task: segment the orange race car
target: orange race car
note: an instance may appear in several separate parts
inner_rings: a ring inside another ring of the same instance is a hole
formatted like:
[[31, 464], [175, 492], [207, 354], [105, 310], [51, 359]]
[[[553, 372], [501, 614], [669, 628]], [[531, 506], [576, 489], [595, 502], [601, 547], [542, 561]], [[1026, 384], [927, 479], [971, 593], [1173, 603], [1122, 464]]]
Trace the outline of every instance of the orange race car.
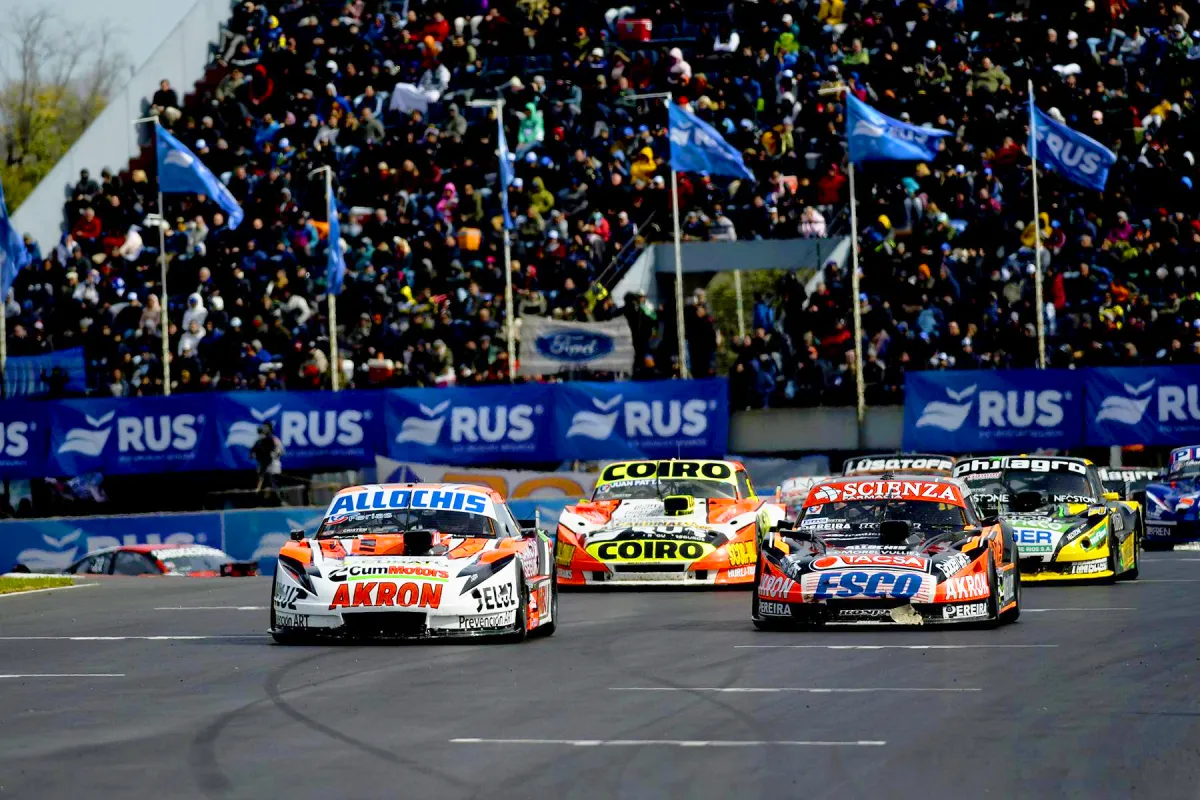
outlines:
[[810, 489], [795, 529], [772, 532], [762, 542], [751, 612], [753, 623], [760, 628], [832, 624], [926, 624], [1010, 622], [1019, 617], [1021, 581], [1018, 553], [1010, 524], [993, 519], [981, 521], [976, 515], [967, 486], [959, 479], [937, 476], [884, 476], [824, 480]]
[[557, 597], [549, 538], [534, 528], [522, 530], [497, 491], [477, 486], [438, 484], [357, 485], [337, 493], [313, 539], [296, 530], [280, 551], [272, 589], [271, 634], [281, 643], [304, 642], [321, 635], [370, 638], [490, 637], [517, 642], [529, 635], [549, 636], [557, 625]]
[[757, 496], [745, 467], [740, 462], [707, 460], [621, 461], [605, 467], [590, 499], [566, 508], [560, 516], [555, 554], [559, 586], [626, 585], [670, 585], [685, 586], [751, 584], [757, 557], [756, 542], [784, 519], [783, 507]]

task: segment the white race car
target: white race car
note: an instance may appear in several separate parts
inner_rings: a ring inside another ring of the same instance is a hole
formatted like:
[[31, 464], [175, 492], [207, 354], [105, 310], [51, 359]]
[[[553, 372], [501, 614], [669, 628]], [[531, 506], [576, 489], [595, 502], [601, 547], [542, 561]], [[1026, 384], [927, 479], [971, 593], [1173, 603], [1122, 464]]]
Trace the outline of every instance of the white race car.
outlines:
[[557, 596], [549, 538], [536, 529], [522, 530], [498, 492], [479, 486], [436, 484], [361, 485], [340, 491], [331, 503], [313, 539], [296, 530], [280, 551], [272, 589], [271, 634], [280, 643], [306, 642], [322, 636], [408, 638], [489, 636], [518, 642], [530, 634], [549, 636], [557, 626]]

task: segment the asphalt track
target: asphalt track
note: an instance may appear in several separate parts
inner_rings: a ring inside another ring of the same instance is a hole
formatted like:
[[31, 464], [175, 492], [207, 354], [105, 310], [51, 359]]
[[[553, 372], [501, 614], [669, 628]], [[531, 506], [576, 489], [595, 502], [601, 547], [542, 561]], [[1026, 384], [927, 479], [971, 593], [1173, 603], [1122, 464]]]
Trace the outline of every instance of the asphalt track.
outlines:
[[1151, 553], [1142, 565], [1142, 581], [1111, 586], [1025, 587], [1023, 620], [1000, 630], [869, 630], [761, 634], [749, 626], [747, 593], [631, 592], [563, 595], [560, 630], [553, 638], [518, 645], [276, 646], [265, 635], [269, 582], [264, 579], [195, 580], [115, 579], [84, 588], [0, 598], [0, 797], [72, 798], [147, 797], [191, 798], [728, 797], [1108, 797], [1195, 798], [1200, 796], [1200, 553]]

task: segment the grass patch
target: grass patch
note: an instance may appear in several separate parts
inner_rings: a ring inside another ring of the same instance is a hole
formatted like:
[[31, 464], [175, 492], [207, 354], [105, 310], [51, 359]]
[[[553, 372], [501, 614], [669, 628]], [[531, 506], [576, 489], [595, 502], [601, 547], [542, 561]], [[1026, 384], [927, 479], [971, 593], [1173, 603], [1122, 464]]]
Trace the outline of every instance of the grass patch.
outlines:
[[7, 594], [23, 592], [41, 589], [54, 588], [74, 585], [74, 579], [66, 576], [31, 576], [27, 577], [0, 577], [0, 594]]

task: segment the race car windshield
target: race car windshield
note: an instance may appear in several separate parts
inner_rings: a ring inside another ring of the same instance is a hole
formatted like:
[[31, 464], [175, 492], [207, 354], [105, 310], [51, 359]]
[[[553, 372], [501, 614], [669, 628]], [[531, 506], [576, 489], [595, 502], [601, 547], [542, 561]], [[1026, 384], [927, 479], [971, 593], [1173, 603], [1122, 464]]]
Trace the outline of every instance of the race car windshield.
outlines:
[[1171, 470], [1167, 477], [1168, 480], [1185, 481], [1193, 481], [1200, 480], [1200, 462], [1184, 462]]
[[224, 553], [176, 555], [170, 552], [155, 553], [156, 558], [161, 561], [167, 572], [186, 575], [209, 572], [219, 573], [222, 565], [232, 561], [231, 557]]
[[479, 538], [498, 538], [495, 520], [485, 515], [459, 511], [435, 509], [400, 509], [349, 513], [327, 517], [318, 529], [317, 538], [354, 537], [368, 535], [400, 534], [412, 530], [430, 530], [453, 536]]
[[946, 527], [961, 528], [968, 522], [962, 507], [954, 504], [921, 500], [880, 499], [876, 500], [856, 500], [849, 502], [835, 502], [807, 507], [800, 527], [818, 529], [828, 527], [833, 529], [858, 528], [878, 528], [879, 524], [887, 520], [900, 520], [908, 522], [914, 528], [941, 528]]
[[699, 498], [736, 498], [736, 485], [715, 480], [709, 480], [678, 478], [647, 478], [613, 481], [596, 486], [592, 500], [622, 500], [659, 499], [673, 495], [688, 495]]
[[1098, 501], [1093, 495], [1085, 475], [1072, 472], [1047, 472], [1009, 469], [1002, 471], [961, 476], [971, 489], [974, 496], [984, 502], [1003, 504], [1009, 502], [1012, 495], [1023, 492], [1037, 492], [1044, 496], [1048, 503], [1077, 502], [1089, 502]]

